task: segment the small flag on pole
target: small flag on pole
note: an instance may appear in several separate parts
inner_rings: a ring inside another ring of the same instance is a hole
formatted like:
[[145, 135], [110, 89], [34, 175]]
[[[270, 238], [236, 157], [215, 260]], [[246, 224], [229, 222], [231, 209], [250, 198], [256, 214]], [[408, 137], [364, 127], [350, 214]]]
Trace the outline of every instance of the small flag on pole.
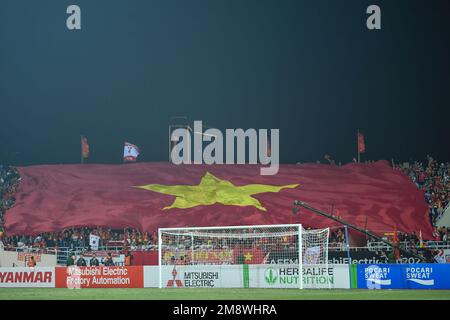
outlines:
[[83, 159], [88, 158], [89, 154], [90, 151], [88, 142], [86, 137], [85, 136], [81, 136], [81, 158], [83, 163]]
[[124, 153], [123, 158], [124, 156], [124, 162], [136, 162], [139, 155], [140, 154], [139, 149], [137, 146], [128, 142], [125, 142], [124, 149]]
[[100, 237], [96, 235], [90, 234], [90, 244], [91, 250], [97, 251], [99, 246], [100, 238]]
[[419, 247], [422, 248], [424, 247], [423, 239], [422, 237], [422, 233], [420, 229], [419, 234]]
[[364, 134], [359, 132], [358, 133], [358, 152], [361, 153], [365, 153], [365, 143]]
[[394, 253], [395, 257], [397, 260], [400, 259], [399, 243], [397, 227], [396, 226], [393, 237], [394, 246], [395, 244]]

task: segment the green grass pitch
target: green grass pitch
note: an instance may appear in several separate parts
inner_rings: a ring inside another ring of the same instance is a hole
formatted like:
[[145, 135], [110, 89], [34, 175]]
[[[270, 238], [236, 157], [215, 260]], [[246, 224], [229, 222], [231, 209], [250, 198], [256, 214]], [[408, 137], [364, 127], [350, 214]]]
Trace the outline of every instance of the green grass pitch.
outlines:
[[359, 290], [355, 289], [347, 290], [308, 290], [286, 289], [159, 289], [155, 288], [135, 289], [66, 289], [44, 288], [0, 288], [0, 300], [111, 300], [225, 300], [305, 300], [450, 300], [450, 290]]

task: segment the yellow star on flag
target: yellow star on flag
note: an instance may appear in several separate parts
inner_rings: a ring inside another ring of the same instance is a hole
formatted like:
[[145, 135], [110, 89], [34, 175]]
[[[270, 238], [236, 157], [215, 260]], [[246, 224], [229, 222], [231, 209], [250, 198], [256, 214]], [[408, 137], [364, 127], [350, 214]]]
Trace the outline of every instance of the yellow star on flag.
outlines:
[[253, 257], [253, 255], [249, 252], [248, 252], [243, 256], [245, 257], [245, 261], [251, 261]]
[[136, 187], [144, 189], [175, 196], [175, 201], [169, 206], [164, 208], [164, 210], [175, 208], [182, 208], [180, 209], [190, 208], [202, 205], [212, 205], [216, 203], [233, 206], [253, 206], [262, 211], [267, 211], [257, 199], [253, 198], [252, 195], [270, 192], [278, 192], [283, 189], [288, 188], [296, 188], [299, 184], [294, 184], [281, 186], [277, 186], [260, 184], [252, 184], [240, 186], [236, 186], [229, 181], [218, 178], [207, 171], [198, 185], [169, 185], [151, 184]]

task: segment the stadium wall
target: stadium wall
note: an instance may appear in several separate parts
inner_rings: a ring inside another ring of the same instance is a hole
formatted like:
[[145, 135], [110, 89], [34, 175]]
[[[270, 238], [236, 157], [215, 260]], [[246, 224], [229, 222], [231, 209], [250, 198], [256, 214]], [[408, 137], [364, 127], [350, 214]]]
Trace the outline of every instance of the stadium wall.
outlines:
[[35, 253], [30, 253], [10, 251], [0, 251], [0, 267], [25, 267], [28, 260], [32, 255], [36, 262], [38, 267], [53, 267], [57, 265], [57, 259], [56, 255]]

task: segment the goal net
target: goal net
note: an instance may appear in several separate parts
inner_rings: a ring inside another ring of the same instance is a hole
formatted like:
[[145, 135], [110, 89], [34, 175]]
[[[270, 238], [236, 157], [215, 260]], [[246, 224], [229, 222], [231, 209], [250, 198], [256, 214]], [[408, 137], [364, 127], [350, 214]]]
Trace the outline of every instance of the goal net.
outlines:
[[318, 277], [328, 272], [328, 245], [329, 229], [304, 230], [300, 224], [284, 225], [207, 227], [177, 228], [159, 228], [159, 288], [197, 287], [246, 288], [329, 288], [329, 281], [320, 281]]

